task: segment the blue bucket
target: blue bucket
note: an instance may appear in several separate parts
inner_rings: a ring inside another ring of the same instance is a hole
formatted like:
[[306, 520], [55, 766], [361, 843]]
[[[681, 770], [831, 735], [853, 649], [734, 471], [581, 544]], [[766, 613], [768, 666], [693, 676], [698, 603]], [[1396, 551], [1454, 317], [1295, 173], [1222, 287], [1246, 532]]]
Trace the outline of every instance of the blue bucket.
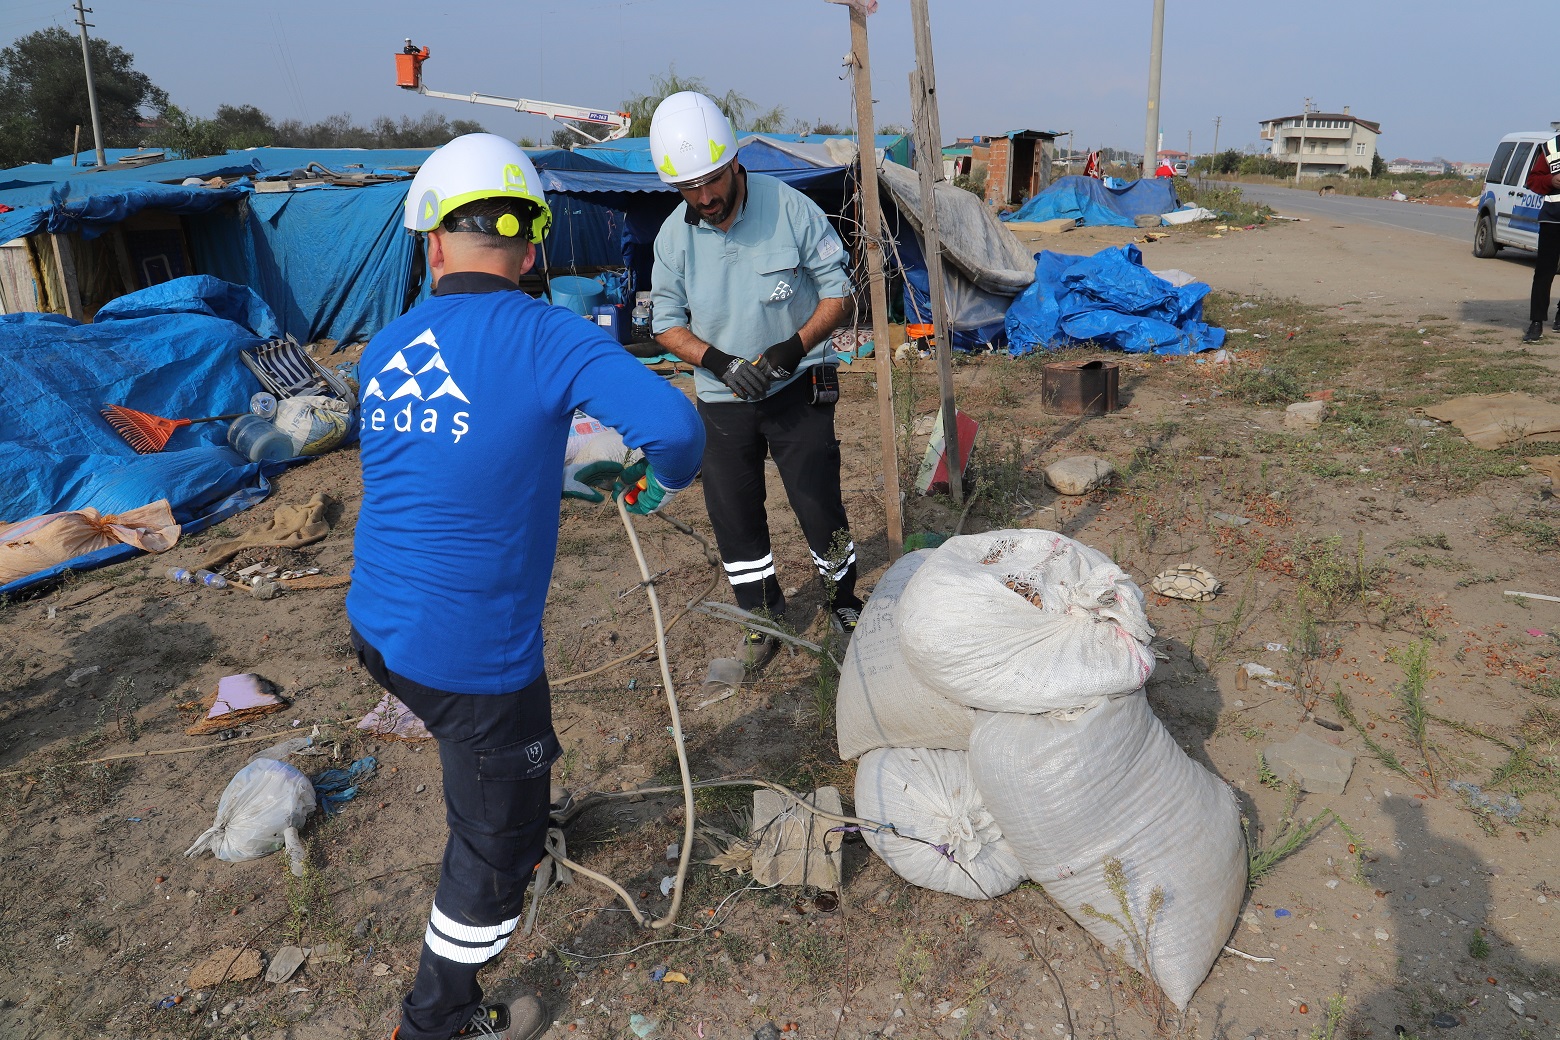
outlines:
[[560, 276], [550, 279], [551, 299], [554, 305], [569, 309], [582, 316], [589, 318], [592, 314], [593, 308], [605, 302], [605, 289], [598, 279], [576, 276]]

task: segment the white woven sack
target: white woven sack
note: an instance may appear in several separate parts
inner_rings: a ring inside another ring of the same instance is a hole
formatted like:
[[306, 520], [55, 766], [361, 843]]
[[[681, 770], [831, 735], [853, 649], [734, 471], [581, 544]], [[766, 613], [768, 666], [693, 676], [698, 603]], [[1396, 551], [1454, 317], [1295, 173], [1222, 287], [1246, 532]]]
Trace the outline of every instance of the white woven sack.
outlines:
[[904, 586], [933, 552], [922, 549], [902, 557], [884, 573], [864, 607], [844, 658], [836, 699], [836, 729], [841, 759], [846, 761], [879, 747], [916, 747], [965, 750], [977, 714], [973, 710], [931, 691], [908, 667], [901, 649], [897, 610]]
[[1040, 715], [989, 715], [971, 733], [970, 774], [1024, 869], [1071, 917], [1112, 950], [1120, 945], [1130, 964], [1144, 968], [1123, 929], [1085, 913], [1085, 904], [1126, 924], [1118, 901], [1106, 883], [1105, 862], [1114, 857], [1124, 868], [1132, 919], [1140, 931], [1148, 920], [1151, 892], [1161, 887], [1165, 898], [1148, 934], [1149, 972], [1167, 997], [1182, 1010], [1205, 977], [1234, 926], [1246, 888], [1247, 862], [1238, 804], [1227, 785], [1187, 756], [1152, 712], [1143, 694], [1101, 700], [1068, 722]]
[[932, 689], [957, 702], [988, 711], [1039, 712], [1067, 709], [1103, 696], [1123, 695], [1144, 685], [1156, 662], [1147, 645], [1154, 634], [1147, 620], [1143, 594], [1131, 578], [1103, 554], [1053, 531], [1010, 530], [953, 538], [934, 551], [904, 589], [897, 612], [905, 658], [913, 672]]
[[918, 886], [974, 899], [993, 898], [1010, 891], [1026, 878], [1023, 870], [970, 780], [966, 753], [960, 751], [886, 748], [867, 752], [857, 766], [855, 809], [860, 818], [893, 824], [903, 837], [890, 832], [862, 831], [868, 844], [896, 874]]

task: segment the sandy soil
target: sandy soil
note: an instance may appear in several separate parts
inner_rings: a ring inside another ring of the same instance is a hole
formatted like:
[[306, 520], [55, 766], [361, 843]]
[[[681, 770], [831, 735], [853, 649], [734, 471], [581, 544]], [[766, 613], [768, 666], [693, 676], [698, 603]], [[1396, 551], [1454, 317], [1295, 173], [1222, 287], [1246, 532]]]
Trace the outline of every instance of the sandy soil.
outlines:
[[[549, 1036], [628, 1037], [632, 1013], [657, 1020], [657, 1038], [745, 1037], [770, 1020], [803, 1036], [1304, 1038], [1323, 1028], [1330, 997], [1347, 1001], [1339, 1036], [1429, 1035], [1438, 1013], [1458, 1037], [1560, 1037], [1557, 806], [1551, 794], [1525, 791], [1516, 823], [1473, 812], [1448, 780], [1489, 781], [1520, 741], [1552, 784], [1560, 721], [1534, 686], [1552, 675], [1559, 607], [1501, 597], [1504, 587], [1560, 594], [1560, 560], [1550, 544], [1515, 536], [1498, 520], [1551, 507], [1547, 481], [1517, 470], [1460, 486], [1436, 468], [1392, 468], [1424, 436], [1402, 408], [1387, 417], [1402, 436], [1357, 446], [1341, 423], [1308, 436], [1284, 433], [1281, 405], [1248, 405], [1220, 395], [1218, 366], [1124, 358], [1122, 411], [1087, 421], [1042, 413], [1037, 366], [993, 358], [958, 366], [961, 404], [984, 421], [983, 454], [1010, 459], [1005, 498], [988, 492], [966, 527], [1047, 526], [1108, 551], [1141, 582], [1176, 562], [1203, 562], [1225, 581], [1226, 593], [1208, 605], [1153, 598], [1150, 613], [1168, 655], [1149, 685], [1150, 704], [1188, 753], [1231, 784], [1266, 841], [1282, 830], [1287, 793], [1260, 782], [1257, 752], [1300, 731], [1359, 755], [1344, 795], [1306, 795], [1297, 814], [1338, 816], [1252, 890], [1230, 946], [1184, 1014], [1164, 1017], [1035, 886], [983, 903], [910, 888], [852, 840], [838, 910], [797, 890], [752, 891], [744, 878], [696, 867], [676, 932], [645, 934], [586, 880], [545, 899], [535, 934], [514, 939], [488, 984], [539, 988], [558, 1022]], [[137, 560], [0, 608], [0, 857], [0, 1034], [9, 1037], [345, 1038], [387, 1036], [416, 960], [443, 839], [437, 757], [432, 747], [374, 739], [350, 728], [380, 696], [349, 655], [342, 589], [290, 593], [272, 601], [173, 584], [160, 576], [168, 563], [192, 564], [215, 535], [206, 532], [156, 560]], [[1189, 228], [1143, 247], [1151, 267], [1187, 269], [1233, 297], [1304, 300], [1366, 331], [1427, 327], [1423, 340], [1496, 354], [1514, 347], [1527, 285], [1522, 264], [1473, 260], [1464, 248], [1425, 236], [1311, 223], [1221, 234]], [[760, 775], [803, 789], [834, 782], [850, 800], [853, 772], [835, 753], [828, 686], [810, 655], [783, 654], [735, 697], [695, 710], [706, 664], [734, 644], [735, 628], [695, 613], [673, 627], [669, 646], [697, 777]], [[180, 855], [209, 822], [225, 783], [256, 749], [318, 726], [341, 762], [373, 753], [381, 768], [336, 818], [309, 822], [310, 876], [293, 880], [281, 855], [239, 865]], [[548, 616], [549, 674], [561, 681], [640, 650], [652, 632], [616, 513], [567, 502]], [[566, 751], [554, 779], [576, 790], [614, 791], [675, 778], [656, 666], [643, 656], [555, 688], [556, 724]], [[667, 846], [681, 839], [681, 799], [653, 796], [590, 809], [569, 831], [569, 850], [662, 912]], [[268, 502], [223, 526], [237, 534], [321, 490], [337, 501], [330, 537], [301, 551], [243, 556], [348, 575], [360, 485], [355, 454], [345, 450], [283, 474]], [[887, 566], [873, 376], [847, 375], [840, 416], [849, 506], [867, 587]], [[291, 706], [236, 733], [249, 744], [185, 737], [190, 703], [224, 675], [247, 670], [275, 681]], [[1350, 605], [1297, 617], [1297, 596], [1316, 585], [1291, 550], [1304, 539], [1330, 537], [1382, 570], [1369, 593]], [[189, 971], [219, 947], [253, 947], [269, 958], [284, 944], [343, 946], [346, 963], [311, 963], [284, 985], [253, 980], [191, 990]], [[693, 540], [651, 519], [638, 525], [669, 613], [707, 596], [716, 575]], [[1059, 498], [1042, 484], [1043, 464], [1086, 451], [1127, 466], [1153, 443], [1161, 476], [1082, 499]], [[771, 476], [777, 564], [803, 634], [824, 632], [807, 550]], [[1417, 757], [1399, 718], [1402, 651], [1423, 641], [1430, 659], [1426, 698], [1436, 716], [1431, 753]], [[1339, 720], [1329, 698], [1341, 688], [1364, 726], [1411, 767], [1394, 774]], [[701, 794], [700, 822], [739, 833], [747, 793]], [[1269, 665], [1302, 690], [1236, 689], [1235, 670], [1245, 660]], [[951, 530], [957, 515], [946, 504], [912, 502], [914, 529]], [[1069, 232], [1052, 247], [1078, 253], [1142, 234]], [[210, 749], [80, 767], [77, 760], [196, 746]], [[709, 525], [695, 494], [675, 514], [706, 534]], [[1246, 332], [1231, 342], [1254, 357], [1281, 348]], [[933, 382], [914, 378], [918, 414], [935, 407]], [[1309, 630], [1315, 653], [1278, 650]], [[1249, 517], [1237, 530], [1210, 520], [1214, 511]], [[687, 985], [652, 980], [657, 966], [683, 973]], [[1531, 355], [1553, 369], [1555, 336]]]

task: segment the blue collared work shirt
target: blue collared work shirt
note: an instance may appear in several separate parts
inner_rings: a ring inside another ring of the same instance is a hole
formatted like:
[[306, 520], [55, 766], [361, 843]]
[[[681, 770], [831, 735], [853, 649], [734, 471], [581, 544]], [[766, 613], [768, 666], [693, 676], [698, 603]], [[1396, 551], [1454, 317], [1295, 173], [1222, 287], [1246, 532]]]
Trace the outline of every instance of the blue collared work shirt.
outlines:
[[[853, 293], [847, 272], [848, 254], [822, 211], [811, 200], [777, 178], [747, 172], [747, 198], [729, 230], [724, 232], [702, 220], [689, 224], [687, 202], [680, 204], [665, 221], [655, 240], [652, 280], [653, 330], [656, 335], [683, 325], [700, 339], [736, 357], [755, 361], [765, 349], [794, 335], [813, 314], [821, 299], [847, 298]], [[696, 393], [701, 400], [716, 402], [737, 400], [730, 390], [708, 371], [695, 369]], [[826, 359], [831, 344], [827, 338], [802, 360], [796, 374]], [[787, 380], [772, 387], [772, 394], [793, 380]]]

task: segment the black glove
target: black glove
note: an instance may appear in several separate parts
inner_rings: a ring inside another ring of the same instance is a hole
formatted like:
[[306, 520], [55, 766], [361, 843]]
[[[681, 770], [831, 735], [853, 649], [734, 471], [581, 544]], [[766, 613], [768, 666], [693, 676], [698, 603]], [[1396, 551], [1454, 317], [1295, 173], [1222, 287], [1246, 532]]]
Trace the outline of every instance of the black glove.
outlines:
[[708, 346], [699, 365], [713, 374], [739, 398], [746, 401], [759, 400], [766, 396], [772, 379], [768, 372], [742, 358], [735, 357], [713, 346]]
[[799, 332], [789, 338], [766, 349], [759, 358], [758, 367], [767, 369], [773, 379], [784, 379], [790, 376], [807, 353], [807, 349], [803, 344]]

